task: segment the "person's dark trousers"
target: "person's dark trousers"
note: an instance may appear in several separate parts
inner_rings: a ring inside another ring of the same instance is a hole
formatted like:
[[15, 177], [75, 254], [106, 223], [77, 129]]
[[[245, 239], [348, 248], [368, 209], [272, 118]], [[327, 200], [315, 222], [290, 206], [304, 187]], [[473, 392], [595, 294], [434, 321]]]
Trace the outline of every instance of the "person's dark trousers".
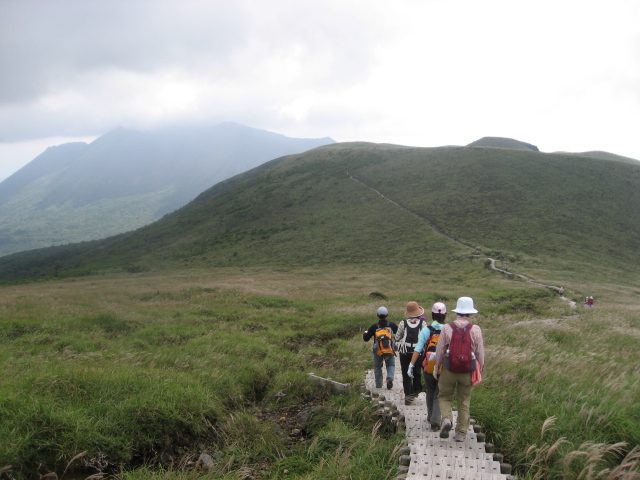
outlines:
[[435, 424], [439, 425], [441, 422], [441, 416], [438, 399], [438, 382], [433, 375], [426, 372], [423, 372], [425, 383], [426, 400], [428, 416], [428, 420], [432, 425]]
[[407, 374], [408, 369], [413, 355], [413, 351], [410, 352], [399, 354], [403, 381], [403, 388], [405, 396], [416, 396], [422, 392], [422, 377], [421, 373], [422, 365], [414, 365], [414, 377], [412, 380]]

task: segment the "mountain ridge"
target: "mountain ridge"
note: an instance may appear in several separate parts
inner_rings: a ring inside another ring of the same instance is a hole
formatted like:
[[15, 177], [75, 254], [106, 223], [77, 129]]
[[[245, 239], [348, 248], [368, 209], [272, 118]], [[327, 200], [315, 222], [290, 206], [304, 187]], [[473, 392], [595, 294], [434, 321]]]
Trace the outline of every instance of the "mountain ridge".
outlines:
[[[521, 270], [555, 269], [562, 277], [578, 271], [637, 278], [640, 220], [634, 213], [640, 210], [640, 165], [588, 157], [486, 147], [444, 147], [422, 148], [356, 143], [334, 144], [274, 160], [209, 188], [190, 203], [154, 223], [129, 233], [87, 244], [14, 255], [0, 259], [0, 278], [7, 280], [26, 275], [78, 274], [113, 269], [138, 271], [166, 266], [207, 267], [274, 265], [289, 266], [335, 264], [421, 265], [428, 270], [430, 264], [467, 262], [487, 256], [515, 265]], [[433, 225], [456, 243], [439, 235]], [[418, 221], [416, 215], [429, 221]]]
[[327, 137], [316, 139], [298, 139], [233, 123], [225, 123], [217, 125], [158, 129], [150, 131], [138, 131], [121, 128], [114, 129], [89, 144], [75, 143], [49, 148], [20, 170], [0, 183], [0, 255], [17, 251], [107, 237], [143, 226], [184, 205], [203, 191], [219, 182], [274, 158], [293, 153], [298, 153], [335, 141]]

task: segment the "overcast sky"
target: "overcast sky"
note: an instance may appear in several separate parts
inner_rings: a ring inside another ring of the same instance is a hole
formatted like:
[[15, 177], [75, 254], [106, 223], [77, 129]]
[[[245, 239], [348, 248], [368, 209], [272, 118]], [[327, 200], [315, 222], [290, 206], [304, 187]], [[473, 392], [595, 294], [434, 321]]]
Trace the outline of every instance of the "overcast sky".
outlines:
[[53, 145], [74, 141], [90, 141], [116, 127], [147, 128], [163, 124], [231, 121], [293, 137], [331, 137], [337, 141], [367, 141], [419, 146], [465, 145], [485, 136], [508, 137], [535, 144], [544, 152], [601, 150], [640, 159], [640, 1], [636, 0], [500, 0], [39, 0], [0, 0], [0, 181]]

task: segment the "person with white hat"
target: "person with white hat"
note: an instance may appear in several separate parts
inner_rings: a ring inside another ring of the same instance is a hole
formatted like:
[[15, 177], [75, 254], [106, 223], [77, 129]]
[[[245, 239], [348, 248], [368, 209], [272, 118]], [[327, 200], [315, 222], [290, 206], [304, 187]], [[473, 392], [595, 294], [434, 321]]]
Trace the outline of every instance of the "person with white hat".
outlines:
[[423, 370], [426, 388], [427, 419], [433, 432], [440, 428], [441, 416], [438, 401], [438, 383], [433, 374], [433, 361], [435, 357], [435, 352], [445, 320], [447, 311], [445, 303], [437, 302], [433, 305], [431, 314], [433, 322], [420, 332], [418, 343], [415, 347], [408, 370], [408, 375], [412, 377], [420, 374], [414, 372], [414, 366], [417, 364], [419, 369]]
[[[440, 438], [448, 438], [452, 425], [452, 403], [454, 391], [457, 391], [458, 414], [454, 438], [455, 442], [464, 442], [469, 427], [471, 394], [472, 388], [471, 372], [478, 368], [481, 374], [484, 364], [484, 346], [481, 328], [470, 323], [470, 316], [479, 312], [474, 307], [473, 299], [469, 297], [460, 297], [453, 312], [457, 313], [457, 319], [452, 323], [444, 326], [436, 351], [434, 371], [434, 376], [438, 381], [439, 392], [438, 397], [442, 420]], [[440, 365], [445, 366], [440, 372]], [[468, 348], [468, 352], [464, 352], [464, 348]]]
[[398, 330], [398, 326], [387, 319], [388, 311], [386, 307], [382, 306], [377, 311], [378, 322], [370, 326], [368, 330], [364, 331], [363, 338], [365, 342], [374, 337], [373, 353], [374, 369], [374, 375], [376, 388], [382, 388], [383, 384], [383, 377], [382, 368], [383, 362], [386, 367], [386, 386], [389, 390], [393, 388], [393, 380], [395, 372], [395, 355], [379, 355], [378, 346], [375, 339], [376, 333], [384, 329], [389, 329], [393, 339]]

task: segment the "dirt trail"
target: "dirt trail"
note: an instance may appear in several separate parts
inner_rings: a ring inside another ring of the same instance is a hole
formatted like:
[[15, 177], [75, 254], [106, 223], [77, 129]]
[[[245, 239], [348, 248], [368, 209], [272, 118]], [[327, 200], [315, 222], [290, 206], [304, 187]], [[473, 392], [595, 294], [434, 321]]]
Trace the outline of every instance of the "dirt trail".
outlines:
[[[374, 188], [367, 185], [360, 180], [354, 177], [347, 171], [347, 174], [350, 179], [375, 192], [381, 197], [407, 212], [413, 215], [425, 223], [438, 234], [443, 236], [449, 240], [458, 244], [466, 248], [471, 251], [476, 255], [490, 260], [490, 268], [495, 271], [505, 275], [520, 278], [534, 285], [554, 290], [559, 292], [561, 287], [543, 284], [535, 281], [524, 275], [511, 272], [507, 270], [496, 267], [496, 260], [484, 254], [477, 248], [459, 241], [457, 238], [449, 236], [441, 230], [428, 218], [415, 212], [403, 205], [389, 198]], [[563, 296], [559, 297], [564, 301], [569, 301], [572, 308], [576, 307], [575, 302], [571, 301]]]

